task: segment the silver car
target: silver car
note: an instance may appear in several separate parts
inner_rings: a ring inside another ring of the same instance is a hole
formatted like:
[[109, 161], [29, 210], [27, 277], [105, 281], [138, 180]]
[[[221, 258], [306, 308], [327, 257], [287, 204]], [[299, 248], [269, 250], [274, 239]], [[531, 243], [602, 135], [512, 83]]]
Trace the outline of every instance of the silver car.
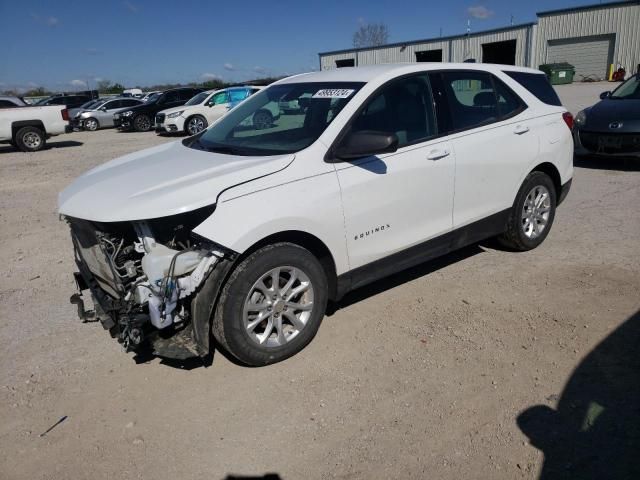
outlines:
[[79, 107], [75, 108], [68, 109], [69, 116], [72, 120], [79, 116], [79, 114], [86, 110], [88, 110], [92, 108], [96, 105], [103, 103], [105, 99], [93, 99], [88, 101]]
[[125, 108], [129, 108], [144, 103], [139, 99], [128, 97], [118, 98], [108, 99], [92, 106], [88, 109], [80, 113], [75, 119], [79, 127], [90, 131], [94, 131], [100, 128], [110, 127], [114, 127], [113, 114]]

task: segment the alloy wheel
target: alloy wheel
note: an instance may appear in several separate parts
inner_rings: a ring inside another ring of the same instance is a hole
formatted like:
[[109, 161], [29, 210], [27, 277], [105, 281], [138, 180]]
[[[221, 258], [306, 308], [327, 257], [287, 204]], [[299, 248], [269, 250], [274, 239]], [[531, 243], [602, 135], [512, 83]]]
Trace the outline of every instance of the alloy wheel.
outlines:
[[525, 199], [521, 216], [523, 232], [527, 238], [534, 239], [540, 236], [547, 226], [549, 219], [551, 208], [551, 196], [547, 188], [541, 185], [538, 185], [530, 190]]
[[36, 149], [40, 146], [42, 141], [41, 136], [34, 132], [27, 132], [22, 138], [24, 145], [25, 145], [30, 149]]
[[187, 130], [190, 135], [194, 135], [202, 131], [205, 127], [203, 119], [199, 117], [194, 117], [190, 119], [188, 123]]
[[314, 306], [314, 288], [307, 274], [300, 269], [290, 266], [281, 266], [272, 269], [265, 273], [253, 284], [244, 302], [243, 315], [243, 320], [245, 331], [254, 342], [262, 346], [273, 348], [282, 346], [297, 337], [306, 326], [311, 316]]

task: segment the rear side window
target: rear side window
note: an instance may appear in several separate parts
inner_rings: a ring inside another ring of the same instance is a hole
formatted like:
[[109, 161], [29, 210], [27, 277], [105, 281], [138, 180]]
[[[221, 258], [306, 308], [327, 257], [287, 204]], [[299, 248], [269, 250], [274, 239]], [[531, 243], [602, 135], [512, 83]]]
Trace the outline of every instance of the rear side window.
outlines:
[[247, 96], [247, 91], [245, 90], [233, 90], [229, 92], [230, 100], [233, 104], [233, 102], [238, 102], [244, 100]]
[[542, 102], [549, 105], [558, 106], [563, 106], [557, 94], [549, 82], [544, 74], [538, 74], [522, 72], [506, 71], [503, 72], [519, 83]]
[[0, 100], [0, 108], [9, 108], [16, 107], [17, 105], [7, 100]]
[[442, 73], [443, 82], [451, 116], [452, 130], [462, 130], [498, 121], [500, 115], [498, 111], [496, 96], [489, 73], [474, 71], [452, 71]]

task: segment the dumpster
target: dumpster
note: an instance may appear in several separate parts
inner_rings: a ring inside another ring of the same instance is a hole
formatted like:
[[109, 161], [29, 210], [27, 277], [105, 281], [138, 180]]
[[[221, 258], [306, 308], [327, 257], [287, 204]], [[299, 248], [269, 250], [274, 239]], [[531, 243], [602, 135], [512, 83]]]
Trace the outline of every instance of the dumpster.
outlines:
[[552, 85], [565, 84], [573, 83], [573, 79], [575, 74], [575, 67], [568, 63], [564, 62], [562, 63], [544, 64], [539, 66], [539, 70], [543, 71], [547, 76]]

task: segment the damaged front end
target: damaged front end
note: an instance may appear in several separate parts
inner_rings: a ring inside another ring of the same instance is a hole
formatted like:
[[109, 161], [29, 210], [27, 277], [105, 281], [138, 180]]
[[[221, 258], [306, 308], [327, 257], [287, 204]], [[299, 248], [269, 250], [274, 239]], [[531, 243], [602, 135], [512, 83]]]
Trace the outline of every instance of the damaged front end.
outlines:
[[[64, 217], [70, 226], [78, 271], [75, 275], [80, 294], [73, 295], [70, 301], [78, 306], [78, 314], [83, 321], [97, 319], [123, 346], [126, 351], [140, 351], [150, 347], [154, 354], [165, 358], [182, 359], [198, 356], [206, 356], [209, 352], [209, 321], [220, 284], [235, 254], [191, 232], [194, 228], [212, 213], [213, 206], [174, 216], [143, 221], [99, 223], [70, 217]], [[85, 311], [81, 294], [85, 289], [90, 290], [95, 309], [94, 313]]]

